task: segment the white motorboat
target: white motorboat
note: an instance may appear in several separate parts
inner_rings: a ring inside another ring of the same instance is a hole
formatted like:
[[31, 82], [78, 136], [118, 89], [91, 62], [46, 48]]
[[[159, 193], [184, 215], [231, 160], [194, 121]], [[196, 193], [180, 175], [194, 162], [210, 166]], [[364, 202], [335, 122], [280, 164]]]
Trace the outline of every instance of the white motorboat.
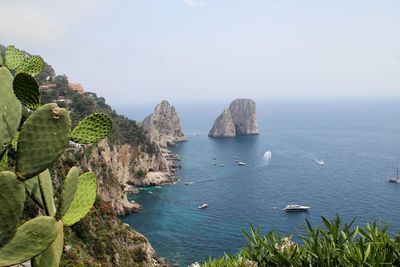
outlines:
[[192, 185], [194, 183], [192, 181], [189, 181], [185, 182], [185, 185]]
[[203, 204], [197, 207], [200, 209], [204, 209], [208, 207], [208, 204], [204, 203], [206, 204]]
[[312, 207], [306, 206], [305, 206], [289, 204], [289, 205], [286, 206], [283, 210], [288, 212], [292, 212], [292, 211], [296, 212], [300, 212], [307, 211]]
[[241, 166], [245, 166], [247, 164], [243, 163], [245, 162], [239, 161], [238, 160], [237, 165]]
[[322, 160], [316, 160], [314, 161], [320, 165], [324, 165], [326, 163]]

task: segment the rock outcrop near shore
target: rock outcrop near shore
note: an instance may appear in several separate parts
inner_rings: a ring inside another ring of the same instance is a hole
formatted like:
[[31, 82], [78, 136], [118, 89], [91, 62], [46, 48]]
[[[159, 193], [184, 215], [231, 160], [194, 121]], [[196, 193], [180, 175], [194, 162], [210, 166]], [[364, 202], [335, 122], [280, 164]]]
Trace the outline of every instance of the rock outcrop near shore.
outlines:
[[254, 100], [248, 99], [236, 99], [230, 104], [229, 109], [225, 109], [215, 120], [212, 128], [209, 133], [209, 137], [233, 137], [239, 135], [255, 135], [259, 134], [259, 131], [256, 116], [256, 105]]
[[187, 140], [182, 131], [180, 124], [180, 120], [178, 114], [173, 106], [167, 101], [163, 100], [160, 104], [157, 105], [153, 113], [144, 119], [143, 124], [143, 128], [146, 132], [146, 134], [152, 141], [156, 143], [162, 147], [168, 147], [176, 145], [177, 142], [185, 141]]

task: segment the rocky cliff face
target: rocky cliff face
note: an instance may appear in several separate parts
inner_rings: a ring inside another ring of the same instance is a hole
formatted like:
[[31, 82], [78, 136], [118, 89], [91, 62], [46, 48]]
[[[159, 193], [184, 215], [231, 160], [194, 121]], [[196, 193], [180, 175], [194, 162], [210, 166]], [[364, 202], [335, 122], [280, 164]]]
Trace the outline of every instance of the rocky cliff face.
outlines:
[[157, 105], [153, 113], [144, 119], [143, 127], [146, 132], [146, 135], [153, 141], [159, 145], [163, 147], [174, 146], [178, 142], [184, 141], [187, 139], [182, 132], [180, 124], [180, 120], [178, 115], [174, 107], [170, 105], [168, 101], [164, 100], [159, 104]]
[[234, 126], [235, 124], [236, 135], [255, 135], [259, 134], [259, 131], [256, 118], [256, 104], [254, 100], [248, 99], [236, 99], [230, 104], [229, 108], [232, 118]]
[[209, 135], [211, 136], [218, 137], [232, 137], [236, 136], [236, 131], [231, 114], [232, 113], [228, 110], [230, 109], [226, 109], [216, 118], [212, 128], [210, 131]]
[[214, 123], [212, 128], [209, 133], [209, 136], [214, 137], [232, 137], [238, 135], [255, 135], [259, 134], [259, 131], [256, 118], [256, 105], [254, 101], [250, 99], [236, 99], [230, 104], [229, 109], [225, 109], [222, 114], [218, 116]]
[[176, 178], [172, 175], [177, 167], [173, 156], [167, 157], [168, 154], [162, 153], [161, 151], [153, 154], [143, 152], [140, 146], [134, 146], [130, 144], [116, 145], [111, 147], [105, 138], [90, 150], [90, 148], [83, 159], [82, 165], [95, 173], [98, 178], [98, 194], [102, 200], [109, 203], [111, 207], [117, 214], [122, 215], [132, 212], [137, 212], [140, 208], [140, 204], [130, 202], [127, 198], [127, 193], [135, 193], [136, 189], [134, 186], [138, 186], [159, 185], [174, 182]]

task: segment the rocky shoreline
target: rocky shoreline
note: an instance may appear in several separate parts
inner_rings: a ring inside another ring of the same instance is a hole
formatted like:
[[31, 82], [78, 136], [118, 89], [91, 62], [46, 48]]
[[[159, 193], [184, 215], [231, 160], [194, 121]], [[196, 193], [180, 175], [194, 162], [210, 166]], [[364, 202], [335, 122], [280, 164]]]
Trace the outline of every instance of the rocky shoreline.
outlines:
[[[178, 162], [180, 161], [180, 157], [176, 154], [169, 150], [165, 148], [161, 148], [161, 154], [165, 159], [167, 163], [167, 170], [162, 171], [158, 170], [152, 171], [148, 171], [145, 177], [141, 179], [136, 179], [127, 181], [124, 185], [124, 193], [128, 195], [137, 194], [139, 193], [139, 187], [145, 187], [158, 186], [177, 183], [179, 179], [175, 174], [182, 166]], [[126, 215], [131, 213], [135, 213], [139, 212], [141, 208], [140, 204], [134, 201], [129, 201], [124, 203], [123, 207], [124, 209], [121, 215]]]

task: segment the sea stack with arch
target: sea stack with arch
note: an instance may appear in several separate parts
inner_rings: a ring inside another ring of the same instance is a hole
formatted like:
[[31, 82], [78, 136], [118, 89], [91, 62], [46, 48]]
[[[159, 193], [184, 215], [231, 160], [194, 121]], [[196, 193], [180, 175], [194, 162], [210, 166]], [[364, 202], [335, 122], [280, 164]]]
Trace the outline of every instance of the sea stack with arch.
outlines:
[[211, 137], [232, 137], [240, 135], [259, 135], [259, 130], [256, 117], [256, 104], [254, 100], [250, 99], [237, 99], [230, 103], [229, 108], [224, 110], [215, 120], [213, 126], [208, 135]]

